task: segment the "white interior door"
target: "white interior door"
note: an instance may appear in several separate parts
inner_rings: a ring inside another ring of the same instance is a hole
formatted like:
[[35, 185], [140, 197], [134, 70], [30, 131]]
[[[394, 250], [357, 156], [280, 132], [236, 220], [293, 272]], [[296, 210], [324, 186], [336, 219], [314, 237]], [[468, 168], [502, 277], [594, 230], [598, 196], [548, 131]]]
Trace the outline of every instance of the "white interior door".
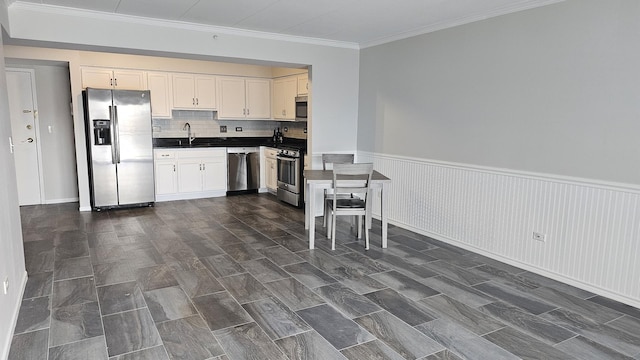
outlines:
[[39, 154], [36, 124], [37, 116], [33, 81], [34, 75], [32, 70], [22, 69], [7, 69], [7, 82], [10, 116], [14, 149], [14, 155], [18, 188], [19, 205], [42, 204], [41, 183], [41, 175], [39, 161]]

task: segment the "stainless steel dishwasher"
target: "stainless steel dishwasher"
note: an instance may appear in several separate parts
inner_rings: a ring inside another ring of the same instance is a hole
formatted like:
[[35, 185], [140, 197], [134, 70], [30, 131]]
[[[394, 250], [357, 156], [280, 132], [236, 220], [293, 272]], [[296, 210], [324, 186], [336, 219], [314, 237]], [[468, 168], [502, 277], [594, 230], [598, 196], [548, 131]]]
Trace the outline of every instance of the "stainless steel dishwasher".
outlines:
[[227, 147], [228, 169], [228, 181], [227, 194], [232, 194], [242, 192], [257, 192], [260, 185], [260, 152], [258, 147]]

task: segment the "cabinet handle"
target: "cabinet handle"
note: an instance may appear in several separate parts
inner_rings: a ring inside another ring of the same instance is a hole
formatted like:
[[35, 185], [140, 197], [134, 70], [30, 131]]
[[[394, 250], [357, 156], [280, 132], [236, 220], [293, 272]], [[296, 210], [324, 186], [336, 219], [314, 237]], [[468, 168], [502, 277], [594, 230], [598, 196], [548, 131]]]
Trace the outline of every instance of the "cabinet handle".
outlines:
[[196, 105], [195, 98], [192, 98], [192, 104], [195, 106]]
[[115, 78], [114, 81], [115, 86], [117, 87], [118, 86], [117, 82], [117, 78]]
[[199, 105], [199, 99], [198, 98], [194, 99], [196, 100], [196, 105]]
[[173, 171], [176, 172], [176, 166], [174, 163], [173, 167]]
[[202, 168], [202, 164], [199, 164], [199, 169], [201, 172]]
[[243, 110], [243, 115], [247, 115], [246, 111], [248, 110], [244, 109]]
[[202, 169], [204, 172], [205, 168], [205, 164], [202, 164]]
[[113, 78], [111, 78], [110, 81], [110, 86], [113, 86], [114, 85], [113, 80]]
[[246, 112], [247, 117], [249, 114], [250, 116], [250, 114], [249, 110], [250, 111], [247, 107]]

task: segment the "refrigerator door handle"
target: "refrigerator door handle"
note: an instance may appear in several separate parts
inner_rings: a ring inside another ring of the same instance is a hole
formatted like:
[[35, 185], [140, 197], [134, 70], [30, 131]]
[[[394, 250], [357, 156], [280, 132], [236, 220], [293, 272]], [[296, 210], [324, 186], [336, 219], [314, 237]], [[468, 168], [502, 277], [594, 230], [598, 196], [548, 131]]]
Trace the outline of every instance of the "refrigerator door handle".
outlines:
[[115, 130], [114, 128], [115, 136], [115, 145], [116, 163], [120, 163], [120, 152], [119, 131], [119, 126], [118, 117], [117, 106], [113, 105], [113, 115]]
[[116, 164], [116, 151], [115, 130], [115, 124], [113, 107], [109, 105], [110, 128], [110, 134], [112, 141], [111, 146], [112, 164]]

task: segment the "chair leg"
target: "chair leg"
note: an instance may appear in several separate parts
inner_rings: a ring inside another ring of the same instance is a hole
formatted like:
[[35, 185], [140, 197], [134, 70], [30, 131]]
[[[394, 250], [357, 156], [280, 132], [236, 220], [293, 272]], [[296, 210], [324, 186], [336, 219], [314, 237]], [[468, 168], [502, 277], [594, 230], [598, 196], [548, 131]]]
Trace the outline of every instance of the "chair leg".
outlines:
[[323, 217], [323, 227], [327, 228], [328, 220], [327, 218], [328, 214], [328, 207], [326, 204], [326, 199], [323, 199], [324, 219]]
[[360, 239], [362, 238], [362, 216], [357, 216], [357, 222], [356, 220], [357, 228], [357, 238]]
[[333, 238], [331, 236], [332, 226], [334, 226], [334, 224], [332, 224], [332, 216], [329, 215], [329, 211], [327, 210], [325, 214], [325, 217], [327, 221], [327, 226], [326, 230], [327, 232], [327, 238], [329, 239]]
[[369, 230], [367, 227], [367, 223], [366, 216], [361, 216], [365, 219], [364, 220], [361, 225], [361, 227], [364, 227], [364, 248], [365, 250], [369, 250]]
[[364, 228], [365, 234], [365, 250], [369, 250], [369, 229], [367, 229], [366, 220], [364, 223], [365, 230]]
[[332, 226], [332, 233], [331, 242], [332, 240], [331, 249], [334, 250], [335, 250], [335, 239], [336, 223], [336, 215], [334, 210], [332, 213], [332, 220], [331, 218]]

